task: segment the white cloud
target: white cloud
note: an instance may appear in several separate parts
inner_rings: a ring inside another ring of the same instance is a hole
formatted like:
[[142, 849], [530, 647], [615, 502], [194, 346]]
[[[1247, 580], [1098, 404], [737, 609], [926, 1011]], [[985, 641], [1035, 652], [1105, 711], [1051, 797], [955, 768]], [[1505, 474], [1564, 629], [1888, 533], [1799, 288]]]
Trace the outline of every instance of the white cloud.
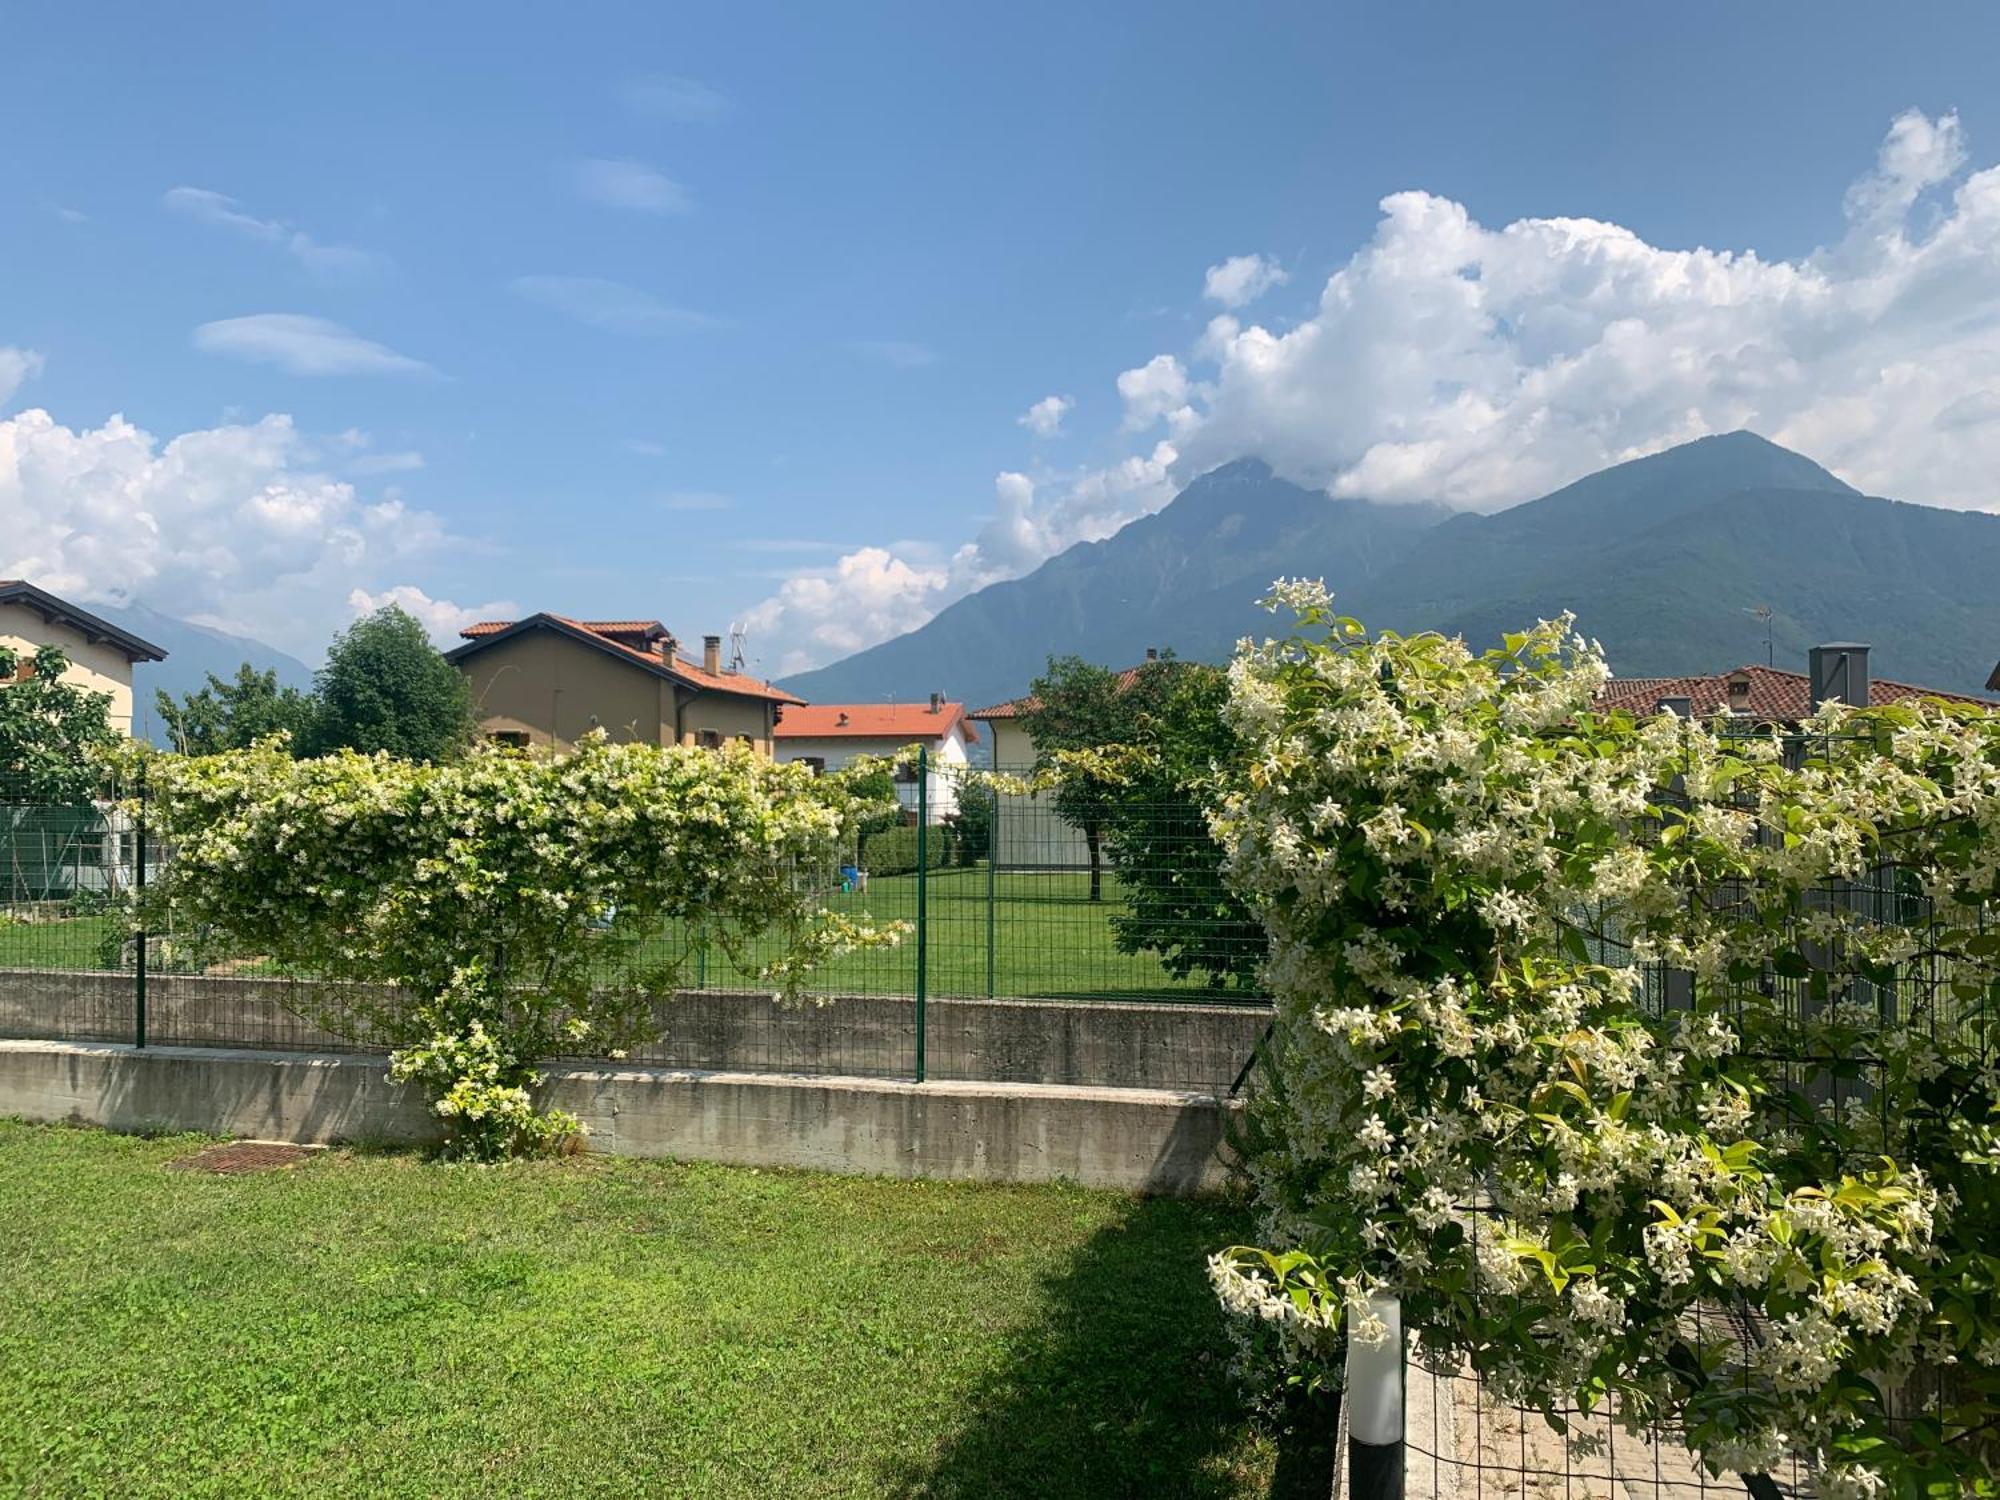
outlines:
[[442, 648], [463, 644], [458, 634], [466, 625], [485, 620], [519, 618], [523, 613], [522, 607], [510, 600], [497, 600], [474, 606], [464, 606], [447, 599], [435, 599], [415, 585], [399, 584], [374, 593], [357, 587], [349, 592], [347, 603], [353, 618], [359, 618], [390, 605], [396, 605], [421, 623], [435, 644]]
[[629, 439], [623, 444], [628, 451], [640, 456], [657, 458], [666, 456], [669, 450], [665, 444], [649, 439]]
[[1074, 406], [1073, 397], [1052, 395], [1034, 403], [1016, 422], [1040, 437], [1054, 436], [1061, 432], [1064, 419]]
[[31, 409], [0, 421], [0, 576], [24, 577], [78, 601], [142, 599], [168, 613], [246, 633], [309, 656], [318, 654], [351, 589], [402, 571], [446, 550], [450, 540], [437, 516], [389, 500], [373, 499], [317, 468], [313, 449], [285, 415], [183, 434], [163, 442], [116, 415], [97, 428], [75, 430], [59, 424], [44, 410]]
[[286, 251], [305, 269], [319, 275], [331, 277], [365, 274], [384, 267], [386, 259], [374, 253], [349, 246], [321, 242], [282, 220], [261, 218], [247, 211], [236, 199], [215, 191], [180, 185], [166, 192], [162, 201], [167, 208], [207, 224], [236, 232]]
[[1287, 282], [1289, 276], [1275, 260], [1259, 254], [1233, 256], [1206, 270], [1203, 296], [1230, 309], [1239, 308], [1255, 300], [1272, 287]]
[[656, 75], [628, 80], [619, 88], [619, 95], [627, 110], [639, 117], [664, 119], [682, 123], [712, 123], [726, 116], [732, 107], [728, 98], [713, 87], [692, 78], [669, 75]]
[[682, 185], [645, 163], [626, 159], [585, 159], [571, 169], [571, 182], [581, 197], [601, 205], [658, 214], [685, 214], [693, 211], [693, 200]]
[[435, 373], [429, 365], [365, 338], [327, 319], [302, 314], [270, 313], [220, 320], [199, 325], [193, 332], [193, 345], [201, 351], [275, 366], [297, 375], [313, 376]]
[[1910, 111], [1893, 122], [1874, 166], [1845, 197], [1847, 227], [1837, 243], [1796, 259], [1767, 259], [1750, 250], [1664, 249], [1617, 225], [1583, 218], [1527, 218], [1489, 229], [1456, 202], [1417, 190], [1386, 197], [1375, 236], [1328, 278], [1312, 316], [1282, 332], [1220, 314], [1190, 349], [1164, 352], [1117, 377], [1128, 432], [1167, 425], [1151, 456], [1057, 480], [1001, 475], [993, 517], [945, 565], [870, 547], [788, 583], [759, 607], [758, 622], [791, 671], [911, 628], [973, 587], [1026, 572], [1056, 551], [1159, 507], [1193, 476], [1238, 456], [1259, 455], [1287, 476], [1340, 493], [1494, 507], [1531, 498], [1596, 469], [1711, 432], [1748, 427], [1815, 458], [1869, 492], [1952, 507], [2000, 509], [2000, 197], [2000, 167], [1970, 171], [1960, 122]]
[[418, 471], [426, 467], [422, 453], [414, 450], [364, 454], [347, 462], [345, 466], [349, 472], [360, 475], [377, 475]]
[[38, 352], [13, 346], [0, 345], [0, 405], [4, 405], [20, 387], [39, 373], [43, 366], [43, 358]]
[[716, 318], [670, 305], [652, 294], [615, 281], [589, 277], [532, 275], [515, 278], [510, 287], [517, 295], [563, 313], [587, 325], [616, 332], [657, 335], [695, 327], [715, 326]]
[[906, 340], [856, 340], [851, 347], [859, 354], [900, 369], [920, 368], [936, 363], [938, 358], [935, 352], [923, 344]]
[[1128, 431], [1144, 430], [1164, 418], [1174, 427], [1183, 426], [1193, 415], [1188, 403], [1192, 389], [1186, 369], [1172, 353], [1154, 356], [1146, 365], [1122, 372], [1117, 378], [1116, 386], [1125, 407], [1125, 426]]

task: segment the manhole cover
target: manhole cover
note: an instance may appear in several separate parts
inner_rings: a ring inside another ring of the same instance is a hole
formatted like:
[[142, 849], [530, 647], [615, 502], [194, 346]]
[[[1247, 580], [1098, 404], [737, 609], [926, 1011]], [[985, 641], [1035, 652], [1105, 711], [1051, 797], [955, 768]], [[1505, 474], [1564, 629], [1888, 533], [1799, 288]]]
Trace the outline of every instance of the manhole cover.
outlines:
[[323, 1148], [276, 1142], [231, 1142], [207, 1148], [193, 1155], [169, 1161], [167, 1167], [174, 1170], [199, 1171], [221, 1174], [239, 1174], [288, 1167], [311, 1156]]

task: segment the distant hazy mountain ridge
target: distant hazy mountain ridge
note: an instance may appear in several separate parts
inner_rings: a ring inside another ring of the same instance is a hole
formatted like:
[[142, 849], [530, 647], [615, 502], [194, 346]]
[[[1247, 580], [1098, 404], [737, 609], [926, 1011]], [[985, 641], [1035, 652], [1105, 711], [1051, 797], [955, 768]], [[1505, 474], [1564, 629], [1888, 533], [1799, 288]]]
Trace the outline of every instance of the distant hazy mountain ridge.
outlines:
[[1270, 628], [1253, 602], [1276, 576], [1324, 576], [1343, 609], [1374, 629], [1441, 629], [1482, 645], [1519, 626], [1570, 608], [1622, 676], [1711, 672], [1763, 658], [1765, 625], [1749, 611], [1768, 605], [1777, 665], [1800, 667], [1808, 645], [1836, 638], [1871, 642], [1876, 674], [1957, 691], [1981, 691], [2000, 650], [2000, 516], [1943, 510], [1862, 495], [1810, 460], [1747, 432], [1711, 437], [1596, 473], [1541, 498], [1492, 515], [1454, 514], [1441, 505], [1339, 500], [1286, 482], [1252, 459], [1201, 475], [1166, 507], [1102, 541], [1075, 546], [1021, 579], [991, 586], [955, 603], [921, 628], [783, 684], [815, 701], [912, 699], [934, 689], [982, 705], [1019, 694], [1050, 654], [1071, 653], [1122, 666], [1160, 645], [1191, 659], [1224, 660], [1238, 637]]
[[138, 601], [128, 605], [88, 603], [89, 611], [163, 648], [168, 653], [164, 662], [142, 664], [134, 670], [135, 734], [159, 740], [161, 729], [153, 712], [155, 690], [164, 689], [175, 697], [201, 689], [209, 673], [231, 679], [245, 661], [260, 671], [275, 671], [281, 685], [310, 688], [313, 670], [295, 658], [261, 642], [165, 615]]

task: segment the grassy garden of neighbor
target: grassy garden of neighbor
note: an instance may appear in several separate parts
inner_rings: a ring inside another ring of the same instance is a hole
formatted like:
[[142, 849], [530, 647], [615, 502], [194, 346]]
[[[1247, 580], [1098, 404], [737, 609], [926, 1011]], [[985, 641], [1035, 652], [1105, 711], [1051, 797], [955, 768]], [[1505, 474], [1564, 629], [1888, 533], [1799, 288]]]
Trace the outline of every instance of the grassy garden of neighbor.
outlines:
[[494, 1168], [443, 1166], [409, 1155], [329, 1151], [295, 1167], [227, 1177], [166, 1167], [210, 1142], [190, 1136], [147, 1139], [0, 1120], [0, 1493], [34, 1496], [151, 1495], [1253, 1496], [1266, 1493], [1276, 1456], [1241, 1411], [1224, 1372], [1228, 1351], [1203, 1256], [1249, 1233], [1246, 1210], [1232, 1201], [1139, 1199], [1095, 1191], [872, 1180], [583, 1156]]
[[[1231, 999], [1233, 991], [1210, 989], [1197, 978], [1175, 979], [1149, 954], [1121, 954], [1114, 941], [1111, 917], [1123, 910], [1116, 879], [1106, 876], [1103, 901], [1091, 903], [1086, 873], [1003, 872], [991, 881], [991, 941], [989, 946], [989, 879], [984, 866], [931, 871], [926, 894], [929, 994], [985, 996], [991, 951], [992, 993], [1002, 997]], [[106, 935], [117, 917], [88, 915], [54, 920], [0, 921], [0, 968], [91, 969], [103, 967]], [[913, 937], [896, 948], [862, 951], [834, 961], [818, 972], [810, 988], [829, 993], [910, 994], [914, 991], [916, 951]], [[831, 895], [826, 903], [837, 911], [915, 923], [918, 879], [913, 875], [873, 877], [865, 892]], [[728, 989], [753, 983], [716, 954], [689, 976], [690, 982]], [[235, 974], [259, 972], [258, 966], [237, 961], [227, 966]]]

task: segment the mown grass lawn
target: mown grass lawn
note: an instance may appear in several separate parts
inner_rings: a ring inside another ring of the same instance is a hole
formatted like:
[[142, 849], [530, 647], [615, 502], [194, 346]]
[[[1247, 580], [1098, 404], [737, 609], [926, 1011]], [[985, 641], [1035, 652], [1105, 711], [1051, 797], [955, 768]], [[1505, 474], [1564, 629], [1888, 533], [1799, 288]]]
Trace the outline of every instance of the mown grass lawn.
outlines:
[[903, 1183], [587, 1157], [490, 1169], [436, 1165], [413, 1156], [330, 1152], [296, 1168], [231, 1177], [165, 1170], [201, 1138], [144, 1139], [0, 1121], [0, 1494], [55, 1497], [248, 1495], [1261, 1496], [1274, 1454], [1248, 1426], [1224, 1376], [1225, 1342], [1202, 1272], [1206, 1252], [1249, 1232], [1234, 1202], [1149, 1200], [1073, 1189]]

